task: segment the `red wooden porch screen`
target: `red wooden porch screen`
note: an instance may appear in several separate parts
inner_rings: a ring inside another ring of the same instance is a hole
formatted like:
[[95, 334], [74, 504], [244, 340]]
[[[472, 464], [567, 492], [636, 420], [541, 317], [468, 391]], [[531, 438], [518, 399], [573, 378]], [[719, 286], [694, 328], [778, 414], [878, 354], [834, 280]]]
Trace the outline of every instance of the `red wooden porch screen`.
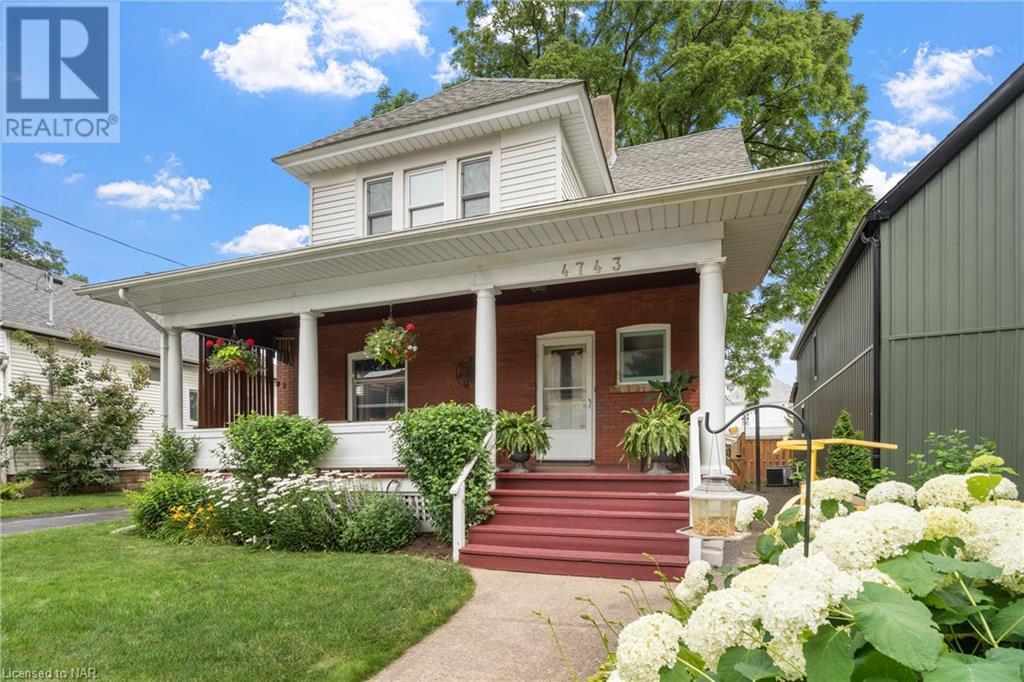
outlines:
[[224, 372], [212, 374], [208, 371], [207, 362], [206, 336], [199, 335], [198, 428], [219, 428], [227, 426], [238, 415], [254, 412], [265, 415], [274, 415], [275, 377], [275, 354], [273, 348], [255, 346], [265, 371], [257, 376], [250, 376], [244, 373]]

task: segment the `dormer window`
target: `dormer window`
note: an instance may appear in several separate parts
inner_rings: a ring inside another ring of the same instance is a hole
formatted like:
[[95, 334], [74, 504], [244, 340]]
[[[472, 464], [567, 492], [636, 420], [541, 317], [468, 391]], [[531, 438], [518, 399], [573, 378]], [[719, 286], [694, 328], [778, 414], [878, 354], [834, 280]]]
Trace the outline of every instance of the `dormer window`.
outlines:
[[368, 234], [372, 235], [385, 233], [391, 231], [392, 227], [392, 179], [388, 177], [366, 182], [367, 230]]
[[410, 172], [407, 174], [408, 220], [408, 227], [418, 227], [438, 222], [444, 219], [444, 165]]
[[490, 156], [481, 158], [466, 160], [461, 163], [460, 173], [461, 193], [461, 217], [466, 218], [481, 215], [487, 215], [490, 211]]

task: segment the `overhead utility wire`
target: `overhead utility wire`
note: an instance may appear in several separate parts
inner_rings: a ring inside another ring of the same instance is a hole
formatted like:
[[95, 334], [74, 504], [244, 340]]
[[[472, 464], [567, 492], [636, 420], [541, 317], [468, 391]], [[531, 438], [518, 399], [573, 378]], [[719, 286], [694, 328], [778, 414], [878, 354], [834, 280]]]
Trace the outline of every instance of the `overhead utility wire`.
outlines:
[[84, 227], [60, 217], [41, 210], [5, 195], [0, 194], [0, 198], [23, 207], [23, 208], [58, 221], [75, 228], [144, 254], [155, 257], [179, 266], [188, 267], [186, 264], [151, 251], [138, 247], [89, 228]]

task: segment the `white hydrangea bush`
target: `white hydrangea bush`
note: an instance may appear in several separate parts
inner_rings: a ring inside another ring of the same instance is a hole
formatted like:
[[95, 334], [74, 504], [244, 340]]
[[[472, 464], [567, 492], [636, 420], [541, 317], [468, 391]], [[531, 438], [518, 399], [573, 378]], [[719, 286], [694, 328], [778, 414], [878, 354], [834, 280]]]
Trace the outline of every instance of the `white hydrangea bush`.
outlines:
[[[758, 669], [772, 666], [764, 679], [799, 680], [808, 676], [807, 667], [819, 659], [806, 655], [838, 637], [878, 651], [921, 675], [940, 668], [949, 679], [968, 679], [971, 674], [1021, 675], [1003, 655], [986, 658], [986, 650], [1011, 649], [1024, 660], [1024, 624], [1018, 637], [1009, 637], [1016, 614], [999, 614], [994, 603], [982, 611], [965, 611], [961, 621], [950, 624], [947, 612], [941, 627], [931, 619], [942, 608], [955, 611], [980, 594], [1004, 593], [994, 601], [1007, 610], [1024, 601], [1024, 503], [1016, 501], [1016, 487], [1004, 478], [976, 498], [963, 475], [940, 475], [917, 489], [900, 482], [885, 482], [868, 491], [865, 508], [855, 509], [857, 486], [841, 479], [824, 479], [811, 484], [816, 517], [805, 558], [802, 537], [802, 510], [798, 507], [766, 530], [758, 541], [762, 562], [729, 575], [722, 584], [705, 561], [693, 562], [678, 585], [668, 586], [673, 615], [681, 629], [658, 623], [624, 628], [630, 633], [624, 653], [621, 638], [615, 668], [606, 679], [616, 682], [658, 681], [665, 670], [679, 665], [686, 673], [678, 679], [704, 679], [696, 665], [703, 665], [710, 678], [742, 677], [735, 667], [760, 650]], [[764, 504], [754, 499], [738, 519], [737, 528], [745, 527]], [[914, 629], [906, 644], [886, 633]], [[653, 641], [646, 647], [634, 641], [639, 632]], [[983, 618], [1002, 623], [1006, 633], [989, 625]], [[823, 500], [835, 500], [841, 504], [822, 510]], [[966, 597], [956, 600], [962, 584]], [[893, 669], [893, 678], [905, 673]]]

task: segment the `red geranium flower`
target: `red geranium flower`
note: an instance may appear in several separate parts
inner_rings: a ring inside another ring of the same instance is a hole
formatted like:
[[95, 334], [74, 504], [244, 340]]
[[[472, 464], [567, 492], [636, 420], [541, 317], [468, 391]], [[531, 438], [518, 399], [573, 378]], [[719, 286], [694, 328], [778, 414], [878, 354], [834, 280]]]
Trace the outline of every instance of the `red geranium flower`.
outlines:
[[252, 347], [255, 345], [255, 340], [251, 338], [247, 338], [245, 342], [247, 346]]
[[221, 346], [224, 344], [224, 340], [222, 338], [218, 338], [215, 343], [215, 346]]
[[207, 349], [211, 349], [215, 346], [213, 341], [208, 339], [205, 344]]
[[407, 331], [411, 332], [415, 330], [415, 325], [411, 323], [409, 323], [405, 325], [406, 332]]

